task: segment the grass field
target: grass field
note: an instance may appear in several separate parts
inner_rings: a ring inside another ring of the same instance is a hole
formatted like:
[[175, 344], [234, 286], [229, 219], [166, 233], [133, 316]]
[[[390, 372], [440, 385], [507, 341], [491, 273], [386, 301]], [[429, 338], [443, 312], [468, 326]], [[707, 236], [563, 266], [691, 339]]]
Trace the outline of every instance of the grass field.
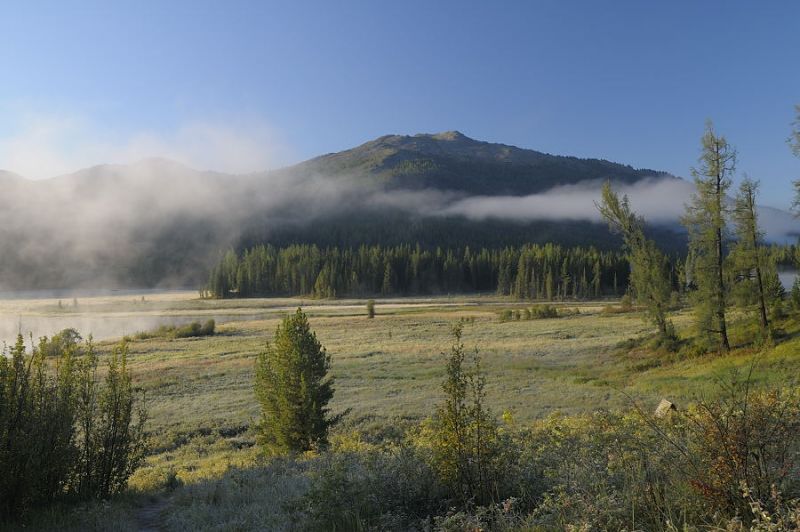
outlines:
[[[336, 432], [373, 440], [397, 436], [401, 429], [432, 415], [441, 396], [440, 385], [444, 373], [442, 352], [450, 348], [449, 330], [457, 320], [468, 318], [463, 337], [467, 347], [479, 350], [487, 376], [487, 401], [497, 416], [508, 412], [516, 423], [525, 424], [558, 412], [568, 415], [603, 409], [629, 408], [633, 400], [649, 411], [663, 396], [681, 405], [701, 395], [714, 393], [714, 378], [724, 378], [734, 369], [748, 369], [756, 354], [745, 348], [725, 357], [708, 356], [686, 360], [664, 360], [618, 348], [621, 342], [646, 335], [650, 330], [638, 313], [602, 313], [605, 302], [565, 304], [581, 313], [557, 319], [500, 322], [499, 310], [518, 307], [519, 303], [488, 296], [377, 301], [377, 318], [367, 319], [363, 300], [326, 301], [290, 299], [208, 301], [196, 299], [193, 293], [150, 295], [145, 303], [111, 297], [82, 300], [78, 309], [65, 310], [50, 302], [18, 302], [13, 311], [34, 313], [41, 318], [73, 311], [83, 319], [128, 316], [134, 324], [144, 316], [194, 318], [225, 316], [232, 320], [217, 326], [217, 336], [201, 338], [131, 340], [129, 361], [136, 385], [144, 392], [149, 413], [150, 457], [130, 481], [133, 491], [150, 495], [169, 487], [217, 478], [233, 467], [247, 467], [258, 460], [253, 429], [258, 413], [253, 391], [254, 359], [285, 314], [302, 304], [317, 335], [330, 354], [337, 389], [331, 405], [333, 412], [350, 411]], [[786, 331], [789, 339], [759, 356], [758, 381], [797, 383], [800, 366], [795, 329]], [[135, 525], [138, 500], [129, 508], [120, 502], [116, 508]], [[686, 310], [673, 316], [679, 330], [688, 326], [690, 314]], [[116, 341], [111, 339], [98, 342], [100, 352], [107, 352]], [[5, 302], [0, 307], [7, 314], [13, 303]]]

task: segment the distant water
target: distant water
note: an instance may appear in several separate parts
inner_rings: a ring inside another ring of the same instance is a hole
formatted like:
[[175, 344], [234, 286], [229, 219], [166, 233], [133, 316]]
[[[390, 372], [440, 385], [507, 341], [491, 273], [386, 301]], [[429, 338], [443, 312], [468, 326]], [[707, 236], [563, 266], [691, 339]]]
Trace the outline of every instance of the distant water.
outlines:
[[[107, 290], [96, 289], [92, 290], [54, 290], [0, 291], [0, 353], [4, 344], [10, 346], [15, 342], [18, 334], [23, 334], [27, 346], [31, 343], [31, 336], [35, 342], [42, 336], [51, 336], [67, 328], [74, 328], [85, 338], [90, 335], [97, 340], [113, 339], [143, 331], [149, 331], [162, 326], [179, 326], [195, 321], [215, 320], [218, 324], [232, 321], [256, 319], [264, 315], [256, 310], [250, 313], [227, 314], [223, 312], [211, 314], [201, 312], [183, 311], [177, 312], [144, 304], [124, 306], [118, 309], [111, 303], [111, 311], [93, 310], [93, 304], [82, 305], [83, 301], [89, 298], [119, 296], [119, 303], [129, 302], [138, 303], [141, 297], [169, 294], [170, 291], [153, 289]], [[64, 312], [54, 310], [59, 301], [63, 301]], [[73, 297], [81, 303], [77, 308], [73, 308]], [[176, 290], [171, 293], [186, 292]]]
[[778, 273], [779, 278], [782, 285], [787, 291], [791, 290], [793, 284], [796, 277], [797, 277], [798, 271], [793, 269], [786, 270], [780, 270]]
[[44, 299], [59, 299], [70, 300], [74, 298], [100, 297], [119, 296], [145, 296], [154, 294], [177, 293], [187, 291], [185, 290], [143, 289], [50, 289], [48, 290], [0, 290], [0, 300]]
[[204, 322], [209, 319], [214, 319], [218, 325], [226, 322], [259, 319], [265, 314], [252, 313], [254, 314], [219, 314], [209, 315], [205, 314], [167, 315], [134, 315], [118, 316], [98, 314], [89, 314], [70, 316], [13, 316], [6, 314], [0, 314], [0, 352], [4, 343], [10, 347], [16, 340], [17, 335], [21, 332], [25, 338], [25, 342], [29, 347], [31, 335], [36, 343], [40, 336], [50, 337], [66, 328], [74, 328], [85, 338], [91, 334], [95, 340], [102, 340], [118, 338], [139, 332], [154, 330], [161, 326], [179, 326], [195, 321]]

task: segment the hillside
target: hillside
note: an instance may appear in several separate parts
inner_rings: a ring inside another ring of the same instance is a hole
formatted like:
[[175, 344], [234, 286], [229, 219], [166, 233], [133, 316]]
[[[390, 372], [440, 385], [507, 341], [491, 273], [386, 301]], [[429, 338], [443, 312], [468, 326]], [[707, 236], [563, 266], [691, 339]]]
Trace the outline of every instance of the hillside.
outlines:
[[554, 187], [586, 181], [611, 179], [623, 183], [632, 183], [647, 177], [668, 177], [666, 173], [632, 167], [603, 160], [557, 156], [507, 145], [480, 141], [467, 137], [456, 130], [436, 134], [398, 135], [386, 135], [349, 150], [317, 157], [288, 169], [291, 174], [314, 174], [353, 178], [366, 183], [377, 183], [389, 189], [427, 189], [448, 190], [474, 195], [526, 195], [544, 191]]
[[[678, 214], [691, 191], [691, 184], [662, 172], [635, 168], [603, 160], [556, 156], [517, 147], [474, 140], [456, 132], [407, 136], [387, 135], [342, 152], [324, 155], [280, 170], [244, 175], [199, 171], [167, 159], [147, 159], [131, 165], [102, 165], [46, 180], [30, 181], [5, 171], [0, 174], [6, 208], [0, 211], [0, 272], [0, 290], [87, 287], [199, 287], [222, 251], [267, 242], [282, 245], [297, 243], [346, 246], [418, 243], [424, 247], [502, 247], [530, 242], [615, 248], [620, 243], [600, 222], [594, 205], [600, 183], [609, 178], [623, 188], [654, 224], [651, 231], [669, 252], [681, 252], [685, 240], [676, 227]], [[768, 232], [782, 237], [797, 232], [796, 223], [786, 212], [772, 210]]]

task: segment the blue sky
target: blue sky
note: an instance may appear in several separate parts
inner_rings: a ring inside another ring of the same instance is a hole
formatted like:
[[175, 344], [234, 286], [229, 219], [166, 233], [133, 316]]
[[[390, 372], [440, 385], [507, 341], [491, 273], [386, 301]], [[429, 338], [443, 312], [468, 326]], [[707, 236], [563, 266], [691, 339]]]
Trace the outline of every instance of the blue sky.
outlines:
[[203, 1], [19, 2], [4, 0], [0, 5], [0, 167], [36, 178], [96, 163], [121, 162], [147, 155], [170, 155], [199, 166], [239, 172], [277, 166], [353, 146], [383, 134], [429, 132], [456, 129], [477, 139], [508, 143], [552, 153], [602, 158], [687, 176], [696, 159], [704, 122], [709, 117], [740, 151], [740, 170], [762, 180], [763, 202], [782, 207], [789, 206], [792, 179], [800, 178], [800, 163], [785, 146], [796, 104], [800, 104], [800, 2], [705, 1], [377, 2], [207, 2]]

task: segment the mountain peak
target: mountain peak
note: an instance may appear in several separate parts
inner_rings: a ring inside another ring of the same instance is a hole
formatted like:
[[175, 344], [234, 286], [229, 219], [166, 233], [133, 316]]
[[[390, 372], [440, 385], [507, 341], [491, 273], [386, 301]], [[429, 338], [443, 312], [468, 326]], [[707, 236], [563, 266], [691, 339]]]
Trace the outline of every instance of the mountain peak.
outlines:
[[468, 137], [460, 132], [456, 130], [450, 130], [452, 131], [447, 131], [430, 135], [430, 137], [437, 140], [448, 141], [475, 140]]

